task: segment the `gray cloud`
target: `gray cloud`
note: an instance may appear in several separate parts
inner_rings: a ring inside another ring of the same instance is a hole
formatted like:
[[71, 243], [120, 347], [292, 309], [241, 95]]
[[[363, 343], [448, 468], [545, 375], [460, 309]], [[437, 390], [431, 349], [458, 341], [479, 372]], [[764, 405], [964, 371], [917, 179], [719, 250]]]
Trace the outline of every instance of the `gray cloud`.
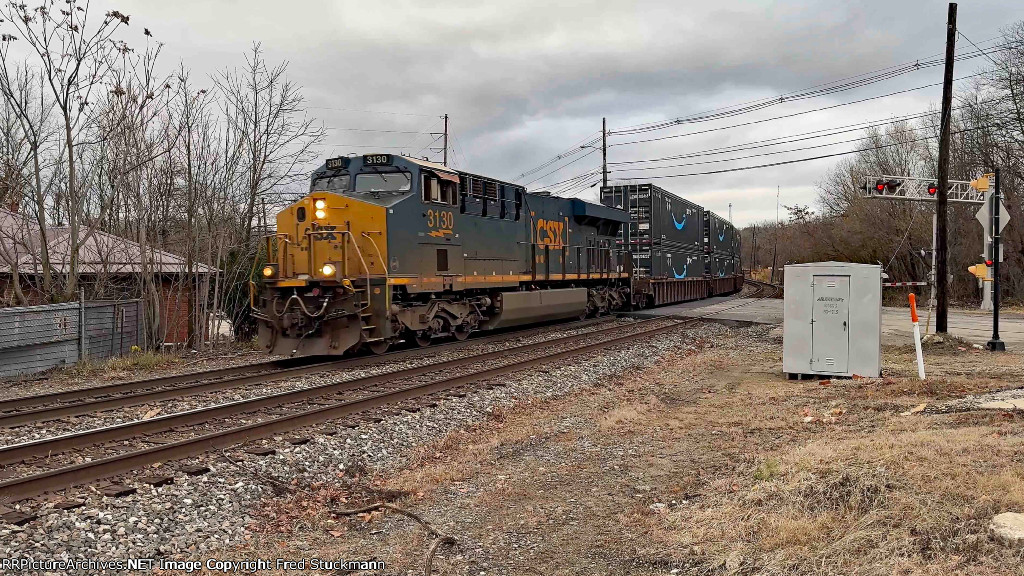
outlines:
[[[333, 130], [323, 154], [369, 151], [338, 145], [403, 146], [406, 152], [429, 153], [430, 135], [348, 132], [336, 128], [437, 131], [439, 114], [449, 113], [464, 168], [502, 178], [515, 177], [598, 130], [602, 115], [615, 127], [662, 120], [774, 95], [943, 52], [946, 3], [934, 1], [680, 2], [353, 2], [181, 1], [173, 3], [138, 0], [117, 5], [132, 16], [132, 27], [148, 26], [163, 43], [169, 60], [180, 58], [200, 75], [239, 63], [252, 41], [262, 41], [269, 58], [290, 60], [291, 78], [303, 86], [312, 109]], [[731, 201], [738, 224], [775, 216], [775, 185], [783, 186], [782, 202], [813, 203], [813, 185], [830, 164], [829, 160], [786, 167], [658, 182], [723, 214]], [[611, 161], [675, 154], [928, 109], [940, 94], [934, 89], [780, 122], [645, 145], [612, 147]], [[960, 5], [960, 29], [977, 43], [997, 35], [999, 24], [1024, 18], [1024, 6], [1008, 2], [986, 1]], [[941, 81], [940, 67], [832, 97], [781, 106], [741, 118], [751, 120]], [[596, 164], [596, 154], [536, 184], [540, 185], [568, 178]], [[976, 59], [960, 66], [959, 76], [983, 63]], [[662, 173], [702, 171], [670, 168]], [[370, 114], [337, 109], [400, 113]], [[687, 126], [658, 134], [688, 132]], [[739, 161], [728, 166], [750, 165], [756, 161]]]

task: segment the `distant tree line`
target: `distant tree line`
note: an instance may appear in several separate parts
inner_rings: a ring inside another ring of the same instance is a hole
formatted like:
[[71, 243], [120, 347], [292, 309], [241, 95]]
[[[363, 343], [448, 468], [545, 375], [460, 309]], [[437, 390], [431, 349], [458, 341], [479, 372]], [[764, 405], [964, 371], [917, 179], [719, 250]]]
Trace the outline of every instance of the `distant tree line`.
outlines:
[[[287, 64], [268, 64], [259, 43], [254, 45], [241, 64], [206, 78], [196, 78], [182, 65], [163, 65], [162, 43], [120, 11], [97, 11], [94, 4], [80, 0], [47, 0], [35, 6], [12, 2], [0, 7], [0, 202], [31, 217], [33, 233], [46, 240], [50, 226], [70, 228], [65, 268], [54, 266], [47, 242], [40, 242], [40, 274], [14, 282], [16, 301], [25, 303], [24, 283], [53, 303], [76, 299], [79, 285], [78, 248], [100, 229], [138, 242], [145, 254], [159, 249], [184, 257], [186, 272], [176, 288], [188, 299], [190, 344], [201, 345], [210, 313], [221, 311], [247, 336], [248, 283], [260, 257], [260, 238], [267, 225], [265, 207], [279, 205], [283, 191], [306, 178], [315, 147], [324, 137], [324, 129], [306, 117], [301, 89], [287, 79]], [[152, 262], [142, 261], [142, 269], [122, 291], [146, 301], [150, 344], [160, 343], [162, 287]], [[219, 269], [211, 280], [201, 281], [196, 271], [200, 263]], [[12, 239], [6, 239], [0, 258], [14, 259]], [[92, 284], [89, 289], [102, 294], [106, 287]]]
[[[935, 111], [919, 120], [899, 122], [866, 130], [856, 153], [832, 166], [818, 183], [815, 206], [786, 206], [787, 217], [777, 225], [775, 220], [761, 221], [742, 230], [744, 266], [771, 266], [774, 260], [779, 264], [832, 260], [882, 264], [892, 281], [926, 280], [930, 267], [930, 257], [920, 255], [920, 249], [931, 249], [933, 204], [866, 199], [862, 196], [865, 179], [877, 175], [904, 175], [935, 179], [937, 175], [939, 112]], [[986, 68], [964, 88], [957, 90], [953, 102], [950, 179], [971, 180], [999, 166], [1002, 176], [1001, 190], [1012, 221], [1004, 231], [1005, 259], [1002, 276], [1004, 295], [1024, 301], [1024, 21], [1003, 30], [1000, 50], [991, 52]], [[976, 279], [967, 272], [967, 267], [982, 260], [982, 228], [975, 218], [978, 207], [949, 203], [949, 270], [952, 275], [951, 298], [967, 302], [981, 297]]]

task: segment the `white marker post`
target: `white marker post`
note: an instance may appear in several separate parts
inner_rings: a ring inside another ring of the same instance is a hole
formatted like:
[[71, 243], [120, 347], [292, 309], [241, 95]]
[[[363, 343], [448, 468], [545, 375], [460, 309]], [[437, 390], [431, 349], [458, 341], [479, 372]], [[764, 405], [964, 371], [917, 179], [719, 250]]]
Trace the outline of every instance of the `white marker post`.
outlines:
[[918, 315], [916, 305], [916, 298], [915, 294], [911, 293], [909, 299], [916, 351], [918, 373], [920, 380], [925, 380], [925, 372], [923, 358], [921, 338]]

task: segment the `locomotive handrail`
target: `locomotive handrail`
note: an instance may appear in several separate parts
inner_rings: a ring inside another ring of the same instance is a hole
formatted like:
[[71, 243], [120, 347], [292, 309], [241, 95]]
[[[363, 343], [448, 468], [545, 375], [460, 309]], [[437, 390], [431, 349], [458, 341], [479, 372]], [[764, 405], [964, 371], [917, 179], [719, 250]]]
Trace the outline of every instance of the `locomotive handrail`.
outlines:
[[[388, 267], [383, 258], [381, 251], [376, 243], [370, 235], [372, 233], [383, 235], [380, 231], [364, 231], [360, 234], [369, 240], [377, 253], [379, 260], [384, 271], [385, 283], [385, 287], [384, 291], [385, 295], [385, 318], [390, 319], [390, 281]], [[367, 293], [369, 298], [369, 275], [368, 277]]]
[[[309, 230], [306, 235], [311, 236], [318, 234], [328, 234], [341, 233], [346, 239], [346, 246], [349, 239], [351, 240], [361, 264], [366, 273], [366, 305], [358, 310], [361, 312], [369, 308], [371, 304], [372, 292], [370, 288], [370, 282], [371, 274], [364, 258], [352, 232], [348, 230], [321, 230], [317, 231]], [[309, 267], [311, 271], [313, 270], [314, 256], [314, 248], [313, 239], [310, 237], [310, 263]]]
[[[288, 237], [287, 233], [275, 233], [266, 235], [263, 238], [266, 242], [268, 261], [270, 260], [271, 248], [271, 238], [279, 242], [283, 239], [286, 244], [290, 244], [291, 243]], [[282, 271], [287, 271], [285, 269], [287, 265], [287, 258], [285, 258], [284, 265], [282, 265], [280, 254], [280, 249], [278, 245], [275, 245], [277, 256], [276, 261]]]

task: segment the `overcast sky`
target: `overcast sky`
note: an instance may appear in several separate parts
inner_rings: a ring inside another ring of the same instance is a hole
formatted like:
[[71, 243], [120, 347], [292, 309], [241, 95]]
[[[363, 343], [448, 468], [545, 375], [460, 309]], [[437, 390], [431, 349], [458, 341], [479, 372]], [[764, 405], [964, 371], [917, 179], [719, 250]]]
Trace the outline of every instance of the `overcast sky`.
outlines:
[[[302, 86], [312, 114], [330, 129], [323, 156], [382, 151], [427, 155], [442, 114], [449, 113], [455, 167], [508, 180], [597, 135], [604, 115], [610, 130], [684, 116], [781, 94], [918, 59], [941, 56], [945, 39], [946, 1], [898, 0], [774, 2], [717, 0], [629, 2], [476, 1], [444, 2], [161, 0], [93, 1], [97, 7], [118, 9], [130, 15], [133, 32], [147, 26], [164, 46], [164, 63], [170, 68], [180, 59], [200, 77], [241, 63], [253, 40], [262, 42], [270, 61], [290, 61], [290, 78]], [[924, 111], [940, 102], [940, 88], [933, 87], [879, 100], [748, 126], [642, 144], [622, 144], [638, 137], [612, 135], [609, 163], [679, 154]], [[814, 204], [814, 185], [835, 160], [723, 174], [653, 180], [663, 187], [727, 216], [730, 201], [737, 225], [775, 216], [777, 185], [783, 204]], [[940, 82], [943, 69], [935, 67], [836, 95], [780, 105], [722, 121], [685, 125], [641, 135], [645, 138], [679, 134], [777, 116]], [[977, 44], [994, 38], [1002, 26], [1024, 18], [1024, 2], [1004, 0], [960, 2], [959, 30]], [[852, 149], [850, 145], [725, 163], [648, 171], [650, 175], [674, 174], [753, 165]], [[599, 151], [529, 186], [536, 190], [599, 166]], [[985, 62], [982, 57], [957, 64], [956, 77], [969, 75]], [[421, 135], [354, 131], [350, 129], [425, 132]], [[642, 177], [643, 172], [612, 172], [611, 178]], [[596, 198], [597, 187], [584, 189], [579, 197]], [[525, 184], [560, 164], [521, 180]], [[961, 38], [957, 50], [973, 49]]]

